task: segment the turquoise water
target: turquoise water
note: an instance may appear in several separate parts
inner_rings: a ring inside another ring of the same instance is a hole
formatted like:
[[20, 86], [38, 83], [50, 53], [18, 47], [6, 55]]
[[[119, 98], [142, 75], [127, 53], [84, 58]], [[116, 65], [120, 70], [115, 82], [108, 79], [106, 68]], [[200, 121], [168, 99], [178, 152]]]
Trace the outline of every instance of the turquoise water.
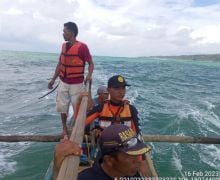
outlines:
[[[143, 134], [150, 134], [184, 135], [195, 136], [219, 136], [220, 128], [220, 62], [209, 59], [203, 61], [168, 59], [155, 57], [147, 58], [126, 58], [104, 57], [94, 57], [95, 69], [93, 79], [92, 93], [96, 94], [96, 87], [105, 84], [110, 76], [118, 74], [125, 76], [127, 80], [132, 86], [127, 89], [127, 98], [137, 107], [141, 121]], [[53, 73], [57, 62], [58, 54], [15, 52], [0, 51], [0, 60], [1, 64], [0, 69], [0, 135], [21, 134], [59, 134], [61, 131], [61, 125], [59, 117], [55, 110], [55, 101], [56, 93], [51, 94], [44, 99], [38, 100], [38, 98], [47, 92], [47, 79], [51, 77]], [[183, 177], [189, 172], [220, 171], [220, 145], [185, 144], [173, 143], [150, 143], [153, 149], [152, 156], [156, 168], [160, 177]], [[55, 143], [0, 143], [0, 179], [37, 180], [43, 178], [52, 157]]]

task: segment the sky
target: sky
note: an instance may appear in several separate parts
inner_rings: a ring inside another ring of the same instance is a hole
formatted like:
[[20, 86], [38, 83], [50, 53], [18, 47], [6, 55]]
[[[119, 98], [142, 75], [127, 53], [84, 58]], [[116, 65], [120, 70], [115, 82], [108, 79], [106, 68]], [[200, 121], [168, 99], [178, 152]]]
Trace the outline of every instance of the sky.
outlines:
[[65, 22], [72, 21], [78, 25], [79, 31], [78, 40], [87, 44], [92, 55], [103, 56], [137, 57], [144, 56], [179, 55], [206, 54], [219, 54], [220, 50], [220, 0], [14, 0], [13, 2], [8, 0], [0, 0], [0, 50], [32, 51], [33, 52], [48, 52], [59, 53], [63, 42], [63, 25]]

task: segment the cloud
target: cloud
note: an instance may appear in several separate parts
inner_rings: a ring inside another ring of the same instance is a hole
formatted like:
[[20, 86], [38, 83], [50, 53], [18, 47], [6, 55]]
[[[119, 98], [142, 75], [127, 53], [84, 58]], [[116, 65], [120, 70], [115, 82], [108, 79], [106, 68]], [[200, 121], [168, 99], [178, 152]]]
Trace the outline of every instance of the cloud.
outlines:
[[162, 55], [172, 55], [202, 53], [219, 53], [220, 36], [219, 34], [220, 26], [219, 19], [220, 3], [202, 4], [192, 0], [129, 0], [108, 0], [104, 1], [100, 0], [67, 0], [63, 1], [57, 0], [18, 0], [11, 3], [6, 0], [0, 0], [0, 49], [59, 52], [61, 44], [63, 40], [62, 35], [63, 23], [69, 21], [73, 21], [77, 23], [79, 27], [79, 34], [78, 39], [87, 43], [93, 55], [122, 56], [139, 56]]
[[11, 8], [5, 11], [2, 11], [2, 13], [7, 15], [12, 16], [22, 15], [23, 13], [23, 11], [16, 8]]
[[220, 45], [220, 38], [219, 34], [220, 30], [220, 23], [219, 25], [215, 25], [207, 26], [203, 28], [200, 28], [196, 30], [191, 34], [193, 38], [200, 38], [201, 40], [200, 39], [199, 43], [204, 44], [208, 44], [219, 43]]

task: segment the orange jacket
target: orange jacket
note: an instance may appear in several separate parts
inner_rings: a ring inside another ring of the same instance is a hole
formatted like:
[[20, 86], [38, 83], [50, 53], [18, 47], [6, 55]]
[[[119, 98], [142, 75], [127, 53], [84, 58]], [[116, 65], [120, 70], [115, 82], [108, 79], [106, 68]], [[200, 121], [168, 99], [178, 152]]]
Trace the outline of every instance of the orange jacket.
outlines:
[[94, 121], [97, 117], [99, 119], [99, 123], [101, 128], [105, 128], [113, 124], [124, 124], [130, 127], [136, 132], [137, 132], [137, 130], [134, 123], [130, 109], [129, 101], [125, 100], [124, 101], [122, 106], [115, 106], [110, 103], [109, 100], [106, 100], [102, 107], [102, 110], [93, 112], [88, 116], [87, 117], [85, 124], [87, 125]]
[[59, 76], [62, 78], [75, 78], [84, 77], [84, 71], [85, 63], [79, 56], [79, 48], [81, 44], [81, 43], [77, 41], [66, 53], [66, 49], [67, 43], [63, 43], [62, 48], [62, 50], [60, 58], [60, 72]]

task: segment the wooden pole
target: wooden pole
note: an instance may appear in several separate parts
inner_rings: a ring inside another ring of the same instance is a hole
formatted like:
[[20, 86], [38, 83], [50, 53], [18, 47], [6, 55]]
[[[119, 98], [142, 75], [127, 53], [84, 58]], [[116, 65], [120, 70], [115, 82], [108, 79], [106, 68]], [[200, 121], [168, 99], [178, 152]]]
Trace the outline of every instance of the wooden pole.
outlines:
[[[177, 143], [190, 143], [195, 144], [193, 143], [204, 144], [220, 144], [220, 137], [199, 137], [185, 136], [165, 135], [143, 135], [143, 138], [145, 142], [158, 142]], [[0, 142], [20, 142], [24, 141], [43, 142], [59, 142], [62, 136], [60, 135], [8, 135], [4, 136], [0, 135]]]
[[151, 173], [151, 176], [154, 177], [158, 177], [157, 173], [153, 164], [153, 162], [150, 156], [149, 152], [145, 154], [146, 160]]
[[145, 142], [161, 142], [178, 143], [191, 143], [208, 144], [220, 144], [220, 137], [200, 137], [184, 136], [166, 135], [143, 135], [143, 138]]
[[[82, 99], [80, 106], [79, 112], [77, 116], [75, 124], [73, 128], [72, 133], [70, 137], [70, 141], [73, 141], [78, 143], [81, 144], [83, 139], [84, 134], [84, 130], [86, 115], [87, 109], [88, 97], [86, 96], [85, 95]], [[80, 160], [79, 156], [75, 156], [71, 155], [69, 156], [67, 156], [63, 161], [58, 175], [57, 180], [75, 180], [77, 179], [79, 164]], [[86, 85], [86, 90], [88, 93], [89, 86], [89, 82], [87, 82]]]
[[61, 135], [12, 135], [4, 136], [0, 135], [0, 142], [20, 142], [25, 141], [42, 142], [59, 142], [62, 137]]

